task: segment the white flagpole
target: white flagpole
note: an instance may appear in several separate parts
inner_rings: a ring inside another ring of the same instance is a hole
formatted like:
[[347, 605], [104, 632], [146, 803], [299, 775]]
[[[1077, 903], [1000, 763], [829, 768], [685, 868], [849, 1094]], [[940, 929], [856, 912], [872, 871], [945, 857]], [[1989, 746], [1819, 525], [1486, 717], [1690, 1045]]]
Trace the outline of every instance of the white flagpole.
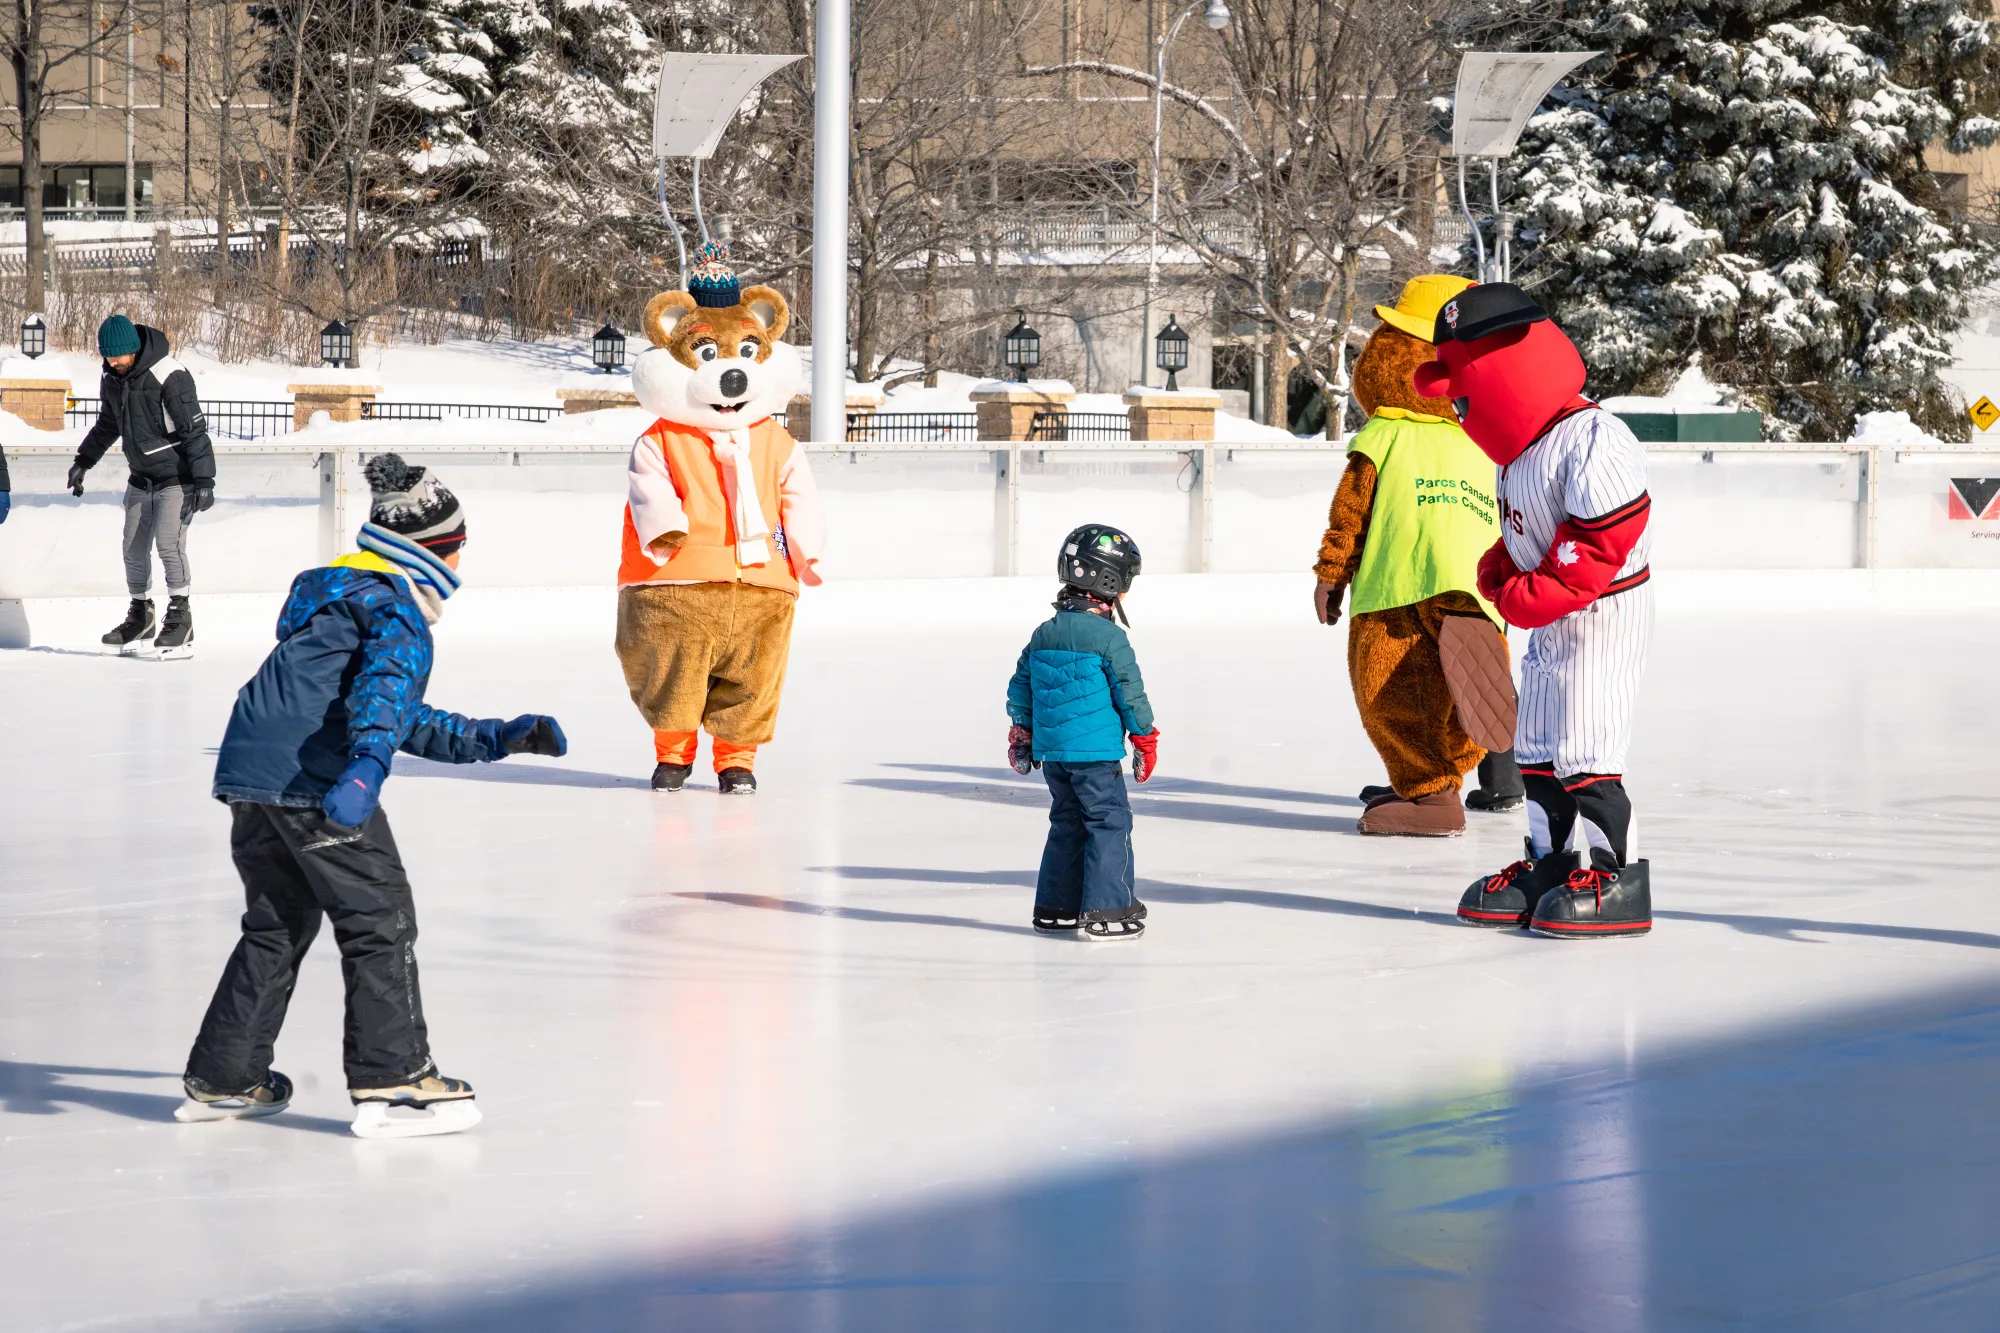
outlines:
[[846, 440], [845, 388], [847, 357], [846, 339], [850, 97], [850, 0], [817, 0], [815, 64], [816, 110], [814, 177], [813, 338], [811, 432], [814, 443], [840, 443]]

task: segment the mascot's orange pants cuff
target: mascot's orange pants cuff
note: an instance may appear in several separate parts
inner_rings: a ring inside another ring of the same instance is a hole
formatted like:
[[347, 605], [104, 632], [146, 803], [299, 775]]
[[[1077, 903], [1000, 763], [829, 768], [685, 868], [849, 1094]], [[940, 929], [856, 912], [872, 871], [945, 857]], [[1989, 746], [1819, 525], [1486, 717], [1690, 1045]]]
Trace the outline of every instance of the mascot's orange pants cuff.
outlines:
[[656, 762], [674, 764], [691, 765], [695, 759], [699, 732], [693, 731], [654, 730]]
[[[692, 766], [696, 757], [699, 731], [654, 730], [656, 762]], [[713, 763], [716, 773], [733, 767], [753, 771], [758, 745], [753, 743], [736, 743], [714, 737], [712, 744]]]
[[733, 767], [754, 771], [755, 758], [758, 747], [755, 743], [739, 744], [715, 738], [712, 745], [714, 769], [718, 773]]

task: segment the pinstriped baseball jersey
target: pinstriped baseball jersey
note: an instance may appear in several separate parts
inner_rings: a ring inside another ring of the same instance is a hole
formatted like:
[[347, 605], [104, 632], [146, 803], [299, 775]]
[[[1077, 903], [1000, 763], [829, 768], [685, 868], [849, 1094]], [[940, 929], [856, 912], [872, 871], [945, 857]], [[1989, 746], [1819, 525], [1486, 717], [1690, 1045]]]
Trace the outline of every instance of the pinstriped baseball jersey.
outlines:
[[1533, 632], [1521, 660], [1515, 755], [1521, 764], [1552, 764], [1558, 779], [1582, 773], [1623, 774], [1631, 740], [1633, 717], [1655, 619], [1653, 589], [1644, 585], [1604, 598]]
[[[1534, 570], [1542, 564], [1559, 525], [1567, 519], [1596, 519], [1613, 513], [1647, 493], [1643, 449], [1629, 428], [1610, 413], [1594, 406], [1562, 419], [1529, 448], [1499, 471], [1503, 537], [1509, 557], [1520, 570]], [[1617, 576], [1620, 581], [1648, 567], [1651, 533], [1643, 531]]]

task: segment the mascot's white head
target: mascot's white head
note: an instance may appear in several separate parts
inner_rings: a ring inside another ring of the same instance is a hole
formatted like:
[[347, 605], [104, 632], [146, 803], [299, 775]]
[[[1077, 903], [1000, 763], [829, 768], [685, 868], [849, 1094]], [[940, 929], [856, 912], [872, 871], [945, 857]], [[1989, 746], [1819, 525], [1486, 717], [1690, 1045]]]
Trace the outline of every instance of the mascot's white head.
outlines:
[[714, 430], [732, 430], [784, 412], [802, 384], [801, 365], [795, 348], [781, 342], [790, 314], [785, 298], [772, 288], [756, 285], [740, 291], [723, 246], [702, 245], [686, 291], [659, 293], [647, 305], [642, 326], [653, 346], [636, 358], [633, 368], [634, 391], [644, 409], [669, 422]]

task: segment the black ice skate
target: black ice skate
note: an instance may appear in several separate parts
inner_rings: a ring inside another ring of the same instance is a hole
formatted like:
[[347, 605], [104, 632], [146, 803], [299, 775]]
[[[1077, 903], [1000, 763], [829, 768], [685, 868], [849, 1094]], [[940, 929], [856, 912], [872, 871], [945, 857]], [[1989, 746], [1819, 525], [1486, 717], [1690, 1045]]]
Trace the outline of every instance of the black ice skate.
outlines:
[[368, 1139], [417, 1137], [458, 1132], [474, 1127], [481, 1119], [470, 1083], [440, 1076], [433, 1069], [406, 1083], [388, 1087], [349, 1090], [358, 1112], [350, 1130], [357, 1136]]
[[193, 627], [191, 610], [187, 596], [172, 596], [155, 642], [155, 654], [158, 660], [178, 660], [192, 657], [194, 649]]
[[282, 1072], [270, 1071], [261, 1083], [246, 1091], [233, 1092], [218, 1089], [198, 1079], [186, 1078], [183, 1083], [188, 1099], [174, 1112], [175, 1120], [190, 1123], [235, 1119], [259, 1118], [274, 1115], [286, 1109], [293, 1095], [293, 1084]]
[[1132, 908], [1100, 911], [1087, 911], [1082, 914], [1081, 931], [1083, 938], [1095, 942], [1138, 939], [1146, 929], [1145, 923]]
[[1081, 925], [1078, 914], [1071, 912], [1045, 911], [1037, 908], [1032, 915], [1032, 925], [1037, 932], [1051, 934], [1075, 932]]
[[1554, 851], [1538, 859], [1534, 857], [1532, 842], [1524, 838], [1524, 858], [1495, 874], [1475, 881], [1465, 890], [1457, 910], [1460, 922], [1473, 926], [1498, 928], [1527, 926], [1542, 898], [1579, 866], [1579, 855], [1573, 851]]
[[1543, 897], [1529, 924], [1534, 933], [1553, 938], [1582, 939], [1642, 935], [1652, 928], [1648, 861], [1641, 859], [1615, 869], [1592, 867], [1576, 870]]
[[751, 795], [756, 793], [757, 785], [752, 770], [739, 767], [732, 767], [721, 770], [718, 775], [720, 793], [724, 795]]
[[124, 655], [135, 655], [141, 651], [146, 641], [155, 638], [154, 604], [149, 598], [133, 598], [130, 603], [125, 620], [117, 627], [102, 636], [101, 640], [106, 652]]
[[654, 770], [651, 781], [651, 788], [655, 791], [677, 792], [683, 789], [685, 782], [692, 772], [693, 764], [677, 764], [666, 762], [659, 762]]

